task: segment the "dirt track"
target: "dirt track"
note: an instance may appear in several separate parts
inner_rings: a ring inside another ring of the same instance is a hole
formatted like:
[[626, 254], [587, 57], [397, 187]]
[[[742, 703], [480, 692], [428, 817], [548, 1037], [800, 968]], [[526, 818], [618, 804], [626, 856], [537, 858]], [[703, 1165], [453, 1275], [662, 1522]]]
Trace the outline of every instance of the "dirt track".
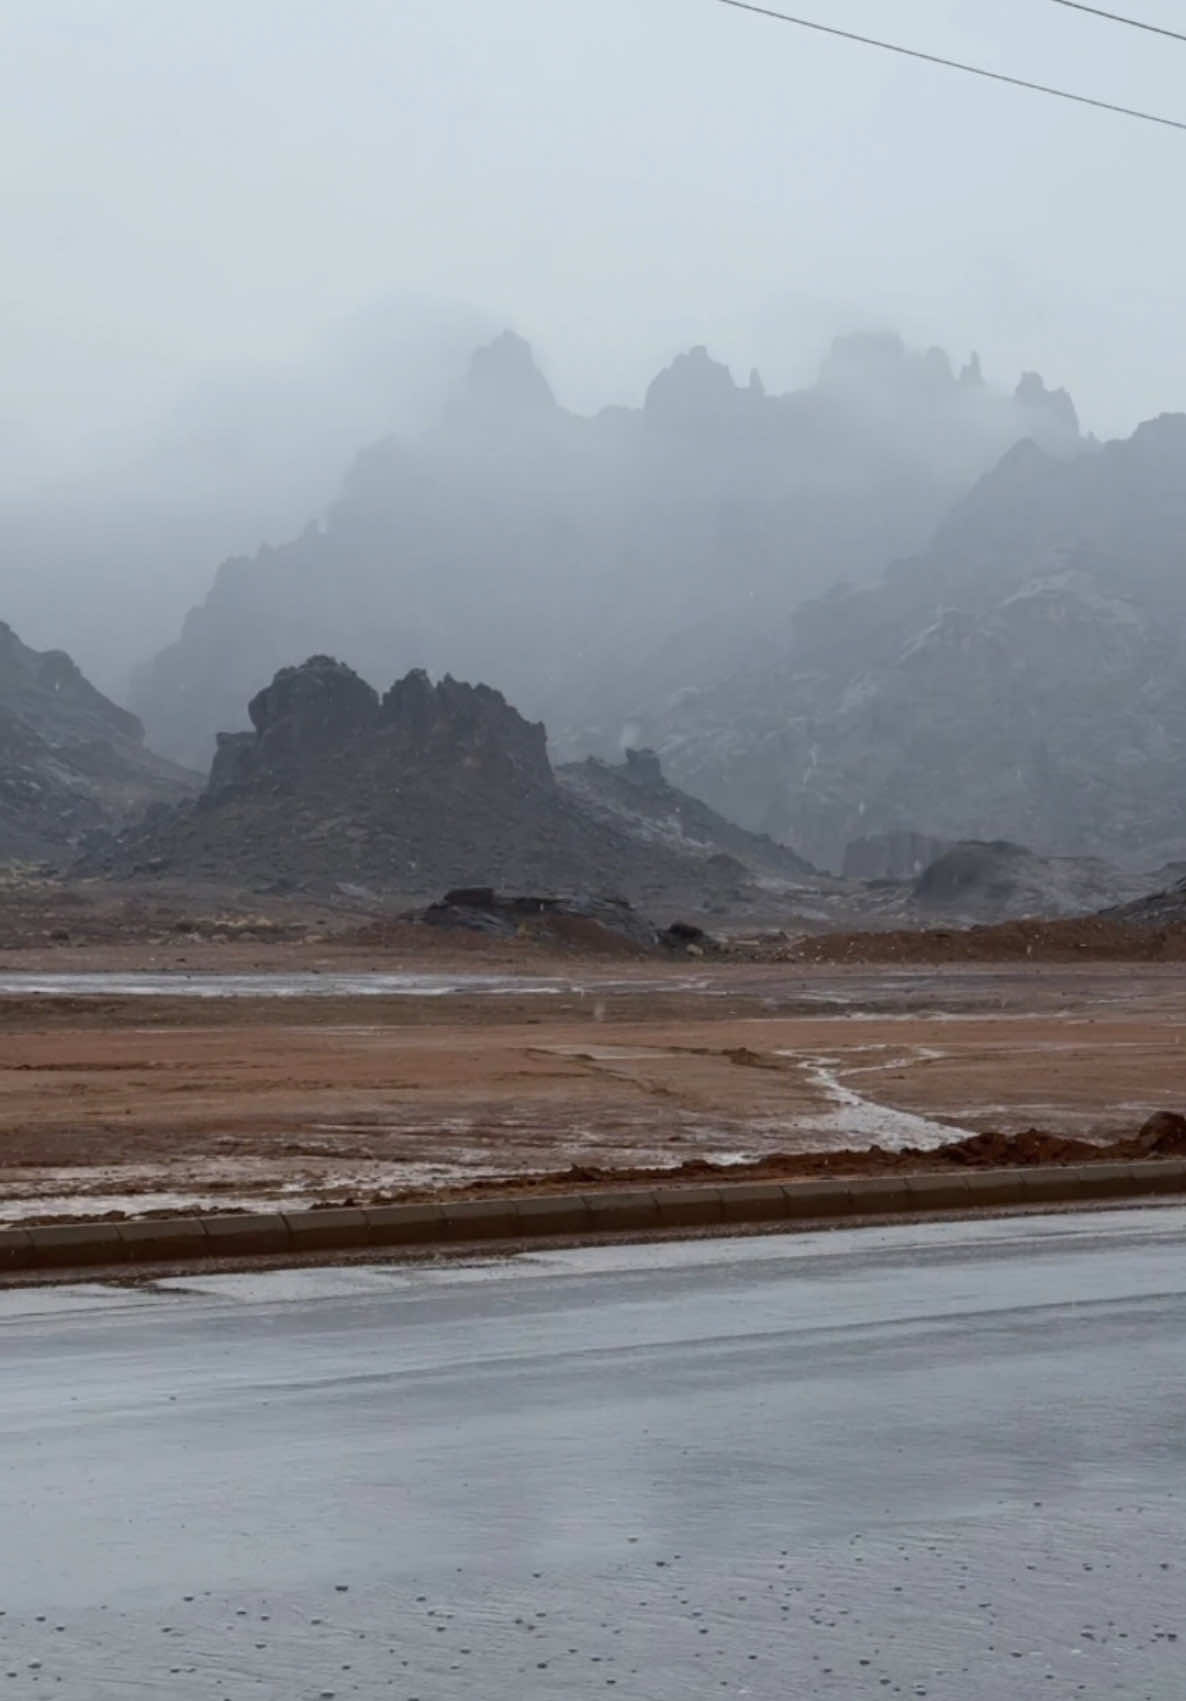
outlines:
[[1151, 1110], [1186, 1108], [1185, 973], [1179, 965], [1092, 965], [887, 971], [747, 965], [686, 966], [586, 964], [579, 992], [541, 996], [260, 999], [0, 999], [0, 1221], [68, 1213], [373, 1196], [583, 1165], [619, 1169], [857, 1146], [930, 1146], [964, 1132], [1035, 1127], [1101, 1139], [1131, 1134]]

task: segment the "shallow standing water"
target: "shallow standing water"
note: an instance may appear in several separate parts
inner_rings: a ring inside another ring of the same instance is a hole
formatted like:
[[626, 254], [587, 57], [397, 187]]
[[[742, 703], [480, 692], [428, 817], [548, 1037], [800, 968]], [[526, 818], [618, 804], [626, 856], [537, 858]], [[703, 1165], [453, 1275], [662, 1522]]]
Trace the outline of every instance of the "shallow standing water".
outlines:
[[170, 973], [130, 972], [62, 973], [41, 974], [26, 972], [0, 974], [0, 996], [149, 997], [181, 997], [214, 998], [398, 996], [429, 997], [456, 994], [556, 994], [581, 991], [581, 985], [558, 977], [400, 972], [350, 972], [228, 973], [175, 971]]

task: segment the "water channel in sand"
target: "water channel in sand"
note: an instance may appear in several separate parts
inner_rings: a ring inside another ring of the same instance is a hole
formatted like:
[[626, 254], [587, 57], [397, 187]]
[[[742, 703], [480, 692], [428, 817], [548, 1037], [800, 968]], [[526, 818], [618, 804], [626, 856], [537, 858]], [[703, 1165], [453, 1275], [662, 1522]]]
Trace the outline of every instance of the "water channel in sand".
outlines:
[[543, 975], [354, 968], [268, 972], [0, 973], [0, 1220], [335, 1202], [580, 1170], [607, 1174], [865, 1146], [932, 1148], [967, 1132], [1042, 1129], [1100, 1140], [1132, 1135], [1151, 1111], [1186, 1106], [1181, 969], [1149, 971], [1109, 965], [1031, 970], [810, 971], [793, 965], [548, 964]]

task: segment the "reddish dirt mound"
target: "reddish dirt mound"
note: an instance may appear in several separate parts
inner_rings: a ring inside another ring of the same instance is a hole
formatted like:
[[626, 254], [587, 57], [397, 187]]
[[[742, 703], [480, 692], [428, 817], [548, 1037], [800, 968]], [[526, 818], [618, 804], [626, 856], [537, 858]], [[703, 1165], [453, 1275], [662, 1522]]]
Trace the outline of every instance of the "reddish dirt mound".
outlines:
[[989, 962], [1033, 959], [1051, 961], [1113, 960], [1186, 961], [1186, 923], [1153, 929], [1099, 916], [1050, 921], [1014, 921], [968, 928], [825, 934], [797, 941], [784, 955], [790, 960], [815, 963], [903, 962]]
[[1149, 1119], [1134, 1136], [1101, 1145], [1032, 1128], [1017, 1134], [983, 1133], [931, 1150], [908, 1148], [893, 1152], [875, 1145], [866, 1149], [772, 1154], [751, 1162], [725, 1165], [697, 1158], [675, 1167], [608, 1168], [575, 1164], [562, 1171], [488, 1181], [465, 1189], [419, 1190], [351, 1202], [362, 1203], [427, 1197], [440, 1198], [462, 1191], [468, 1196], [505, 1192], [564, 1191], [634, 1182], [652, 1184], [729, 1180], [787, 1180], [835, 1176], [859, 1177], [950, 1169], [1014, 1168], [1186, 1157], [1186, 1116], [1161, 1111]]
[[1168, 1112], [1160, 1112], [1147, 1120], [1135, 1137], [1110, 1143], [1106, 1146], [1032, 1129], [1013, 1135], [988, 1132], [975, 1135], [944, 1148], [940, 1154], [948, 1162], [979, 1168], [1037, 1164], [1080, 1163], [1102, 1160], [1121, 1161], [1146, 1157], [1186, 1157], [1186, 1117]]

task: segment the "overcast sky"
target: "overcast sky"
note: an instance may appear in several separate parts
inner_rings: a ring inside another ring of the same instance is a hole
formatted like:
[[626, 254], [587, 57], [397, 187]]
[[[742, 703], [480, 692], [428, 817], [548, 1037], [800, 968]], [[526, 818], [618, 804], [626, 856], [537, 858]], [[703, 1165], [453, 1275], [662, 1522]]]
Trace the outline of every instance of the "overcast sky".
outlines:
[[[531, 338], [564, 399], [580, 407], [636, 398], [657, 365], [690, 341], [706, 341], [743, 371], [756, 359], [776, 385], [806, 377], [826, 335], [845, 326], [896, 324], [913, 340], [981, 352], [988, 375], [1011, 382], [1023, 366], [1072, 389], [1088, 426], [1111, 435], [1153, 412], [1186, 407], [1186, 249], [1181, 214], [1186, 135], [922, 66], [697, 0], [6, 0], [0, 119], [5, 255], [0, 275], [0, 451], [14, 467], [66, 468], [106, 425], [118, 433], [149, 417], [206, 373], [298, 359], [338, 320], [393, 292], [471, 304]], [[1186, 47], [1031, 0], [792, 0], [788, 10], [1186, 120]], [[1117, 9], [1182, 27], [1182, 0], [1117, 0]]]

